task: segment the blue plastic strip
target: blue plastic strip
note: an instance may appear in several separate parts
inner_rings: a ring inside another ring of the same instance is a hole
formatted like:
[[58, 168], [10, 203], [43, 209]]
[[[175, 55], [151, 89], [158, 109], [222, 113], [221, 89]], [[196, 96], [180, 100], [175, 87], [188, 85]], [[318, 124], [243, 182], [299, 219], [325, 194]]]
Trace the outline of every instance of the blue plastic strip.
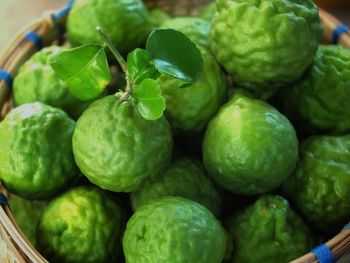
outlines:
[[38, 50], [39, 50], [43, 47], [43, 43], [41, 38], [37, 33], [33, 31], [30, 31], [26, 33], [24, 38], [29, 41], [33, 42], [35, 45], [37, 49]]
[[322, 244], [312, 250], [312, 252], [316, 257], [319, 261], [319, 263], [333, 263], [334, 261], [334, 257], [332, 251], [324, 244]]
[[57, 21], [61, 19], [63, 17], [68, 14], [73, 5], [74, 1], [75, 0], [68, 0], [67, 3], [67, 5], [63, 8], [58, 11], [52, 15], [52, 19], [55, 21]]
[[5, 81], [7, 86], [9, 90], [12, 88], [12, 84], [13, 80], [11, 74], [5, 70], [0, 69], [0, 80], [4, 80]]
[[333, 44], [337, 44], [341, 36], [346, 33], [350, 32], [350, 29], [346, 26], [342, 24], [343, 25], [338, 25], [333, 32], [332, 40]]
[[8, 201], [7, 203], [7, 199], [3, 193], [0, 193], [0, 205], [7, 205]]
[[345, 225], [344, 228], [345, 229], [350, 229], [350, 223], [349, 223]]

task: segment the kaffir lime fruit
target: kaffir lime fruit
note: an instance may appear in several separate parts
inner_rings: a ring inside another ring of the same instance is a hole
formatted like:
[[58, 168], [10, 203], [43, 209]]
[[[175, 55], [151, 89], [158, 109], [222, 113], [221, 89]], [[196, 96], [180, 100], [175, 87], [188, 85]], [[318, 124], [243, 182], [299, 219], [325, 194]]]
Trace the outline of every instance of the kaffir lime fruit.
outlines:
[[209, 210], [197, 203], [180, 197], [166, 197], [153, 201], [137, 209], [127, 224], [123, 240], [123, 246], [126, 262], [131, 263], [152, 263], [156, 262], [177, 263], [221, 263], [224, 257], [227, 239], [226, 233], [220, 223]]
[[75, 127], [75, 121], [69, 118], [67, 114], [61, 110], [38, 102], [21, 105], [11, 111], [0, 124], [0, 179], [7, 189], [20, 196], [29, 199], [38, 199], [47, 198], [58, 193], [78, 179], [78, 171], [74, 161], [72, 149], [72, 137]]
[[211, 42], [211, 48], [218, 61], [229, 73], [233, 75], [236, 83], [255, 92], [262, 97], [268, 97], [278, 88], [299, 79], [307, 68], [311, 65], [322, 35], [322, 27], [319, 16], [318, 8], [312, 0], [263, 0], [259, 1], [251, 0], [216, 0], [217, 11], [212, 21]]
[[92, 187], [83, 187], [81, 186], [70, 190], [53, 200], [52, 200], [40, 219], [37, 231], [38, 242], [41, 253], [51, 262], [98, 263], [102, 263], [115, 262], [121, 255], [121, 239], [125, 224], [125, 213], [119, 204], [114, 200], [103, 190]]
[[204, 48], [198, 46], [204, 61], [204, 68], [200, 79], [192, 84], [187, 84], [183, 81], [169, 76], [163, 75], [157, 80], [161, 87], [162, 93], [166, 100], [166, 109], [165, 114], [172, 127], [174, 132], [178, 134], [188, 134], [198, 132], [204, 129], [206, 125], [213, 116], [218, 110], [226, 98], [227, 82], [225, 77], [214, 57]]
[[149, 14], [150, 16], [150, 23], [152, 24], [153, 28], [159, 28], [162, 24], [171, 19], [171, 16], [164, 11], [160, 9], [157, 8], [155, 9], [150, 10]]
[[212, 20], [215, 14], [216, 10], [216, 4], [217, 3], [213, 2], [208, 4], [200, 11], [199, 16], [201, 18], [209, 21], [213, 21]]
[[140, 114], [134, 101], [130, 99], [126, 101], [121, 101], [119, 93], [113, 96], [108, 96], [93, 103], [83, 114], [78, 120], [76, 129], [73, 138], [73, 149], [76, 162], [83, 174], [93, 183], [104, 189], [117, 192], [130, 192], [138, 190], [145, 181], [152, 179], [162, 174], [170, 163], [173, 142], [172, 139], [171, 129], [166, 119], [163, 117], [154, 121], [150, 121], [143, 118]]
[[144, 185], [140, 190], [131, 194], [131, 199], [134, 210], [143, 205], [153, 200], [166, 196], [178, 196], [195, 201], [201, 204], [217, 215], [220, 213], [221, 197], [218, 191], [206, 174], [204, 168], [201, 163], [194, 159], [184, 157], [174, 161], [174, 162], [163, 176], [154, 181]]
[[323, 133], [342, 134], [350, 131], [350, 106], [348, 98], [350, 97], [350, 50], [339, 46], [331, 45], [325, 46], [321, 45], [317, 53], [314, 62], [302, 79], [291, 86], [282, 90], [278, 97], [283, 101], [285, 113], [305, 132], [310, 133]]
[[47, 201], [33, 201], [27, 200], [15, 195], [11, 195], [9, 199], [9, 205], [11, 209], [11, 212], [15, 219], [21, 230], [32, 245], [35, 246], [37, 245], [36, 232], [36, 228], [40, 218], [45, 208], [47, 207], [48, 203]]
[[181, 32], [183, 33], [194, 42], [197, 44], [209, 49], [210, 47], [210, 35], [211, 23], [208, 21], [200, 18], [194, 17], [177, 17], [172, 19], [168, 20], [161, 25], [160, 28], [166, 29], [170, 28]]
[[278, 187], [294, 170], [298, 157], [298, 142], [295, 131], [288, 119], [271, 106], [262, 101], [249, 98], [240, 92], [236, 92], [228, 103], [224, 105], [208, 125], [203, 144], [203, 158], [204, 164], [212, 178], [221, 186], [236, 193], [249, 195], [260, 194]]
[[141, 0], [76, 0], [69, 14], [67, 22], [67, 30], [69, 39], [74, 46], [93, 43], [101, 43], [101, 40], [96, 32], [96, 26], [100, 26], [106, 32], [107, 32], [113, 43], [121, 53], [125, 53], [141, 45], [145, 40], [152, 28], [150, 21], [149, 14], [146, 8]]
[[21, 66], [17, 75], [14, 80], [13, 91], [14, 104], [17, 106], [27, 103], [40, 102], [65, 110], [72, 118], [78, 118], [81, 114], [93, 101], [81, 101], [76, 98], [69, 92], [67, 84], [64, 81], [60, 80], [58, 76], [52, 68], [50, 62], [52, 58], [60, 52], [63, 48], [56, 46], [51, 46], [35, 53], [30, 59]]
[[317, 136], [309, 138], [301, 144], [300, 155], [300, 160], [293, 176], [290, 176], [284, 184], [284, 189], [287, 194], [296, 204], [305, 217], [326, 233], [327, 232], [348, 222], [350, 215], [350, 139], [350, 135], [345, 136]]
[[307, 226], [299, 216], [291, 209], [287, 200], [280, 196], [266, 195], [260, 197], [255, 203], [236, 213], [228, 221], [227, 225], [234, 244], [233, 256], [230, 262], [249, 263], [265, 262], [274, 263], [288, 262], [308, 252], [312, 247], [311, 233]]

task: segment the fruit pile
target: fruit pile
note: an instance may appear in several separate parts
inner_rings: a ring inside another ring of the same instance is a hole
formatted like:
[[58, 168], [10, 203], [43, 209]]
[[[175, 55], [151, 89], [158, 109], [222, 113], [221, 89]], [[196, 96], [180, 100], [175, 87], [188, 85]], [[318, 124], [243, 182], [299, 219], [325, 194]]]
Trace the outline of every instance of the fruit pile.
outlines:
[[20, 69], [14, 81], [13, 94], [14, 107], [0, 124], [0, 181], [11, 193], [10, 206], [18, 223], [33, 245], [51, 262], [200, 263], [276, 263], [287, 262], [305, 254], [314, 246], [332, 236], [350, 219], [350, 134], [350, 50], [337, 46], [320, 44], [323, 31], [317, 6], [310, 0], [219, 0], [209, 5], [196, 17], [172, 17], [159, 9], [147, 10], [142, 0], [76, 0], [67, 18], [67, 45], [47, 47], [33, 55]]

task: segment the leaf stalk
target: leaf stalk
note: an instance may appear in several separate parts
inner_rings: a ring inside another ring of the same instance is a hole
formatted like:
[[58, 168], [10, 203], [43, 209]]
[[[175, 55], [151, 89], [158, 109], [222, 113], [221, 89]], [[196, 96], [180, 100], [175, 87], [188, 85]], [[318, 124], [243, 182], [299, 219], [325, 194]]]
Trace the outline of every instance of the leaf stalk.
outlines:
[[113, 44], [111, 40], [104, 32], [100, 26], [98, 26], [97, 25], [96, 30], [99, 35], [103, 40], [117, 60], [125, 74], [127, 74], [127, 64], [126, 62], [115, 46]]

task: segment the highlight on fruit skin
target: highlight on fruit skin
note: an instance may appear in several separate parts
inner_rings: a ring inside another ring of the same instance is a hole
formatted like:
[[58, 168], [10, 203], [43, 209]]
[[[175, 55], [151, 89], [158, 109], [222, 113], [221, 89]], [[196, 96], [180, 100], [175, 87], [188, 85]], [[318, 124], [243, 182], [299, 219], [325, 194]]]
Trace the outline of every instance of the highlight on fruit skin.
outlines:
[[120, 203], [111, 194], [96, 187], [90, 186], [79, 186], [69, 190], [51, 201], [41, 216], [37, 228], [37, 235], [39, 251], [51, 262], [72, 262], [81, 263], [85, 262], [100, 263], [118, 262], [122, 259], [121, 244], [121, 238], [124, 230], [126, 218], [126, 213]]
[[11, 110], [0, 124], [0, 179], [2, 184], [11, 192], [24, 198], [31, 199], [47, 199], [63, 191], [69, 186], [74, 185], [80, 177], [74, 160], [72, 146], [72, 138], [76, 123], [62, 110], [39, 102], [35, 102], [22, 105]]
[[237, 194], [251, 195], [262, 194], [272, 190], [278, 188], [282, 183], [294, 170], [298, 159], [298, 141], [295, 130], [287, 118], [270, 105], [263, 101], [254, 99], [249, 96], [247, 92], [238, 90], [232, 94], [230, 101], [223, 105], [215, 117], [209, 123], [206, 130], [202, 146], [203, 162], [211, 178], [220, 186]]

